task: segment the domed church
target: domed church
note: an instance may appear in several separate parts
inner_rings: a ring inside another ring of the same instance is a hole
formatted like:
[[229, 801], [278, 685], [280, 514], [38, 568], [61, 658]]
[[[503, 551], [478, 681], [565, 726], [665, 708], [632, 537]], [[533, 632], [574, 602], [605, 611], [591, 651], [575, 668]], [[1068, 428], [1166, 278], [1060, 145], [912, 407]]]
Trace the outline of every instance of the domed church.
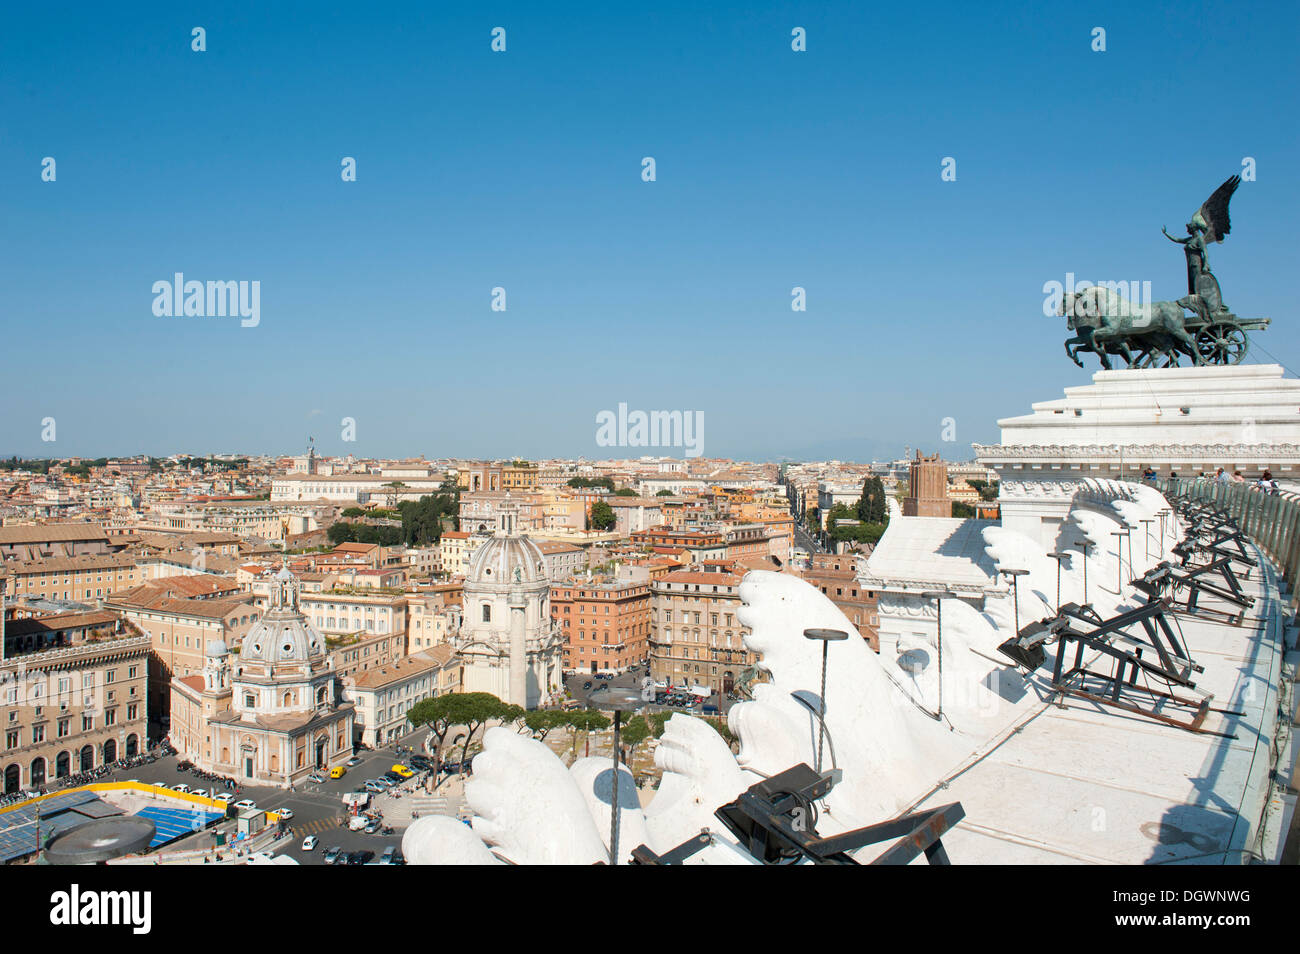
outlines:
[[474, 552], [463, 588], [463, 620], [459, 635], [454, 640], [463, 661], [463, 692], [488, 692], [507, 702], [530, 709], [556, 701], [561, 690], [563, 641], [558, 628], [551, 619], [549, 603], [550, 584], [542, 551], [525, 534], [517, 532], [517, 507], [507, 500], [500, 508], [500, 524], [494, 535]]
[[317, 769], [327, 769], [342, 763], [353, 754], [354, 704], [338, 700], [337, 682], [324, 640], [298, 608], [298, 580], [283, 566], [272, 583], [268, 610], [246, 635], [236, 655], [220, 639], [208, 642], [202, 674], [172, 680], [171, 740], [181, 756], [205, 770], [232, 776], [252, 784], [289, 786]]

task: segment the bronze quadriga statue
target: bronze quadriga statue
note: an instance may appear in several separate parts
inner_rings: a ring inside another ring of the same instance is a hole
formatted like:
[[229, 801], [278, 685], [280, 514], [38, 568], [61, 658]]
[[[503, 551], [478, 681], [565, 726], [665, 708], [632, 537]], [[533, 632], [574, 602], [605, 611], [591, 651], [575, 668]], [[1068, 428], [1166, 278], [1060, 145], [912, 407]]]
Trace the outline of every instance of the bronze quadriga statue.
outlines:
[[1188, 295], [1175, 301], [1131, 302], [1112, 287], [1098, 284], [1064, 296], [1060, 310], [1074, 336], [1065, 341], [1066, 354], [1082, 368], [1079, 352], [1096, 353], [1103, 368], [1111, 369], [1110, 355], [1122, 357], [1129, 368], [1177, 367], [1185, 356], [1193, 365], [1221, 365], [1242, 363], [1249, 346], [1247, 331], [1266, 328], [1269, 318], [1243, 319], [1232, 313], [1223, 301], [1218, 281], [1208, 266], [1207, 246], [1220, 241], [1230, 232], [1229, 202], [1241, 180], [1236, 174], [1223, 183], [1201, 206], [1186, 227], [1187, 238], [1177, 238], [1162, 230], [1170, 240], [1183, 245], [1186, 259]]

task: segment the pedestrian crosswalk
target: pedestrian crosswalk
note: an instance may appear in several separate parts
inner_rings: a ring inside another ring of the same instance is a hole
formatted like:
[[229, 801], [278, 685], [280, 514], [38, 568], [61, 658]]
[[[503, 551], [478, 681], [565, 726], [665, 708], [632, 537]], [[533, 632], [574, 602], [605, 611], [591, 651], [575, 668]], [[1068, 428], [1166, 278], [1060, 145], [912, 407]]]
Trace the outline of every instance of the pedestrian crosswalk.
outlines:
[[298, 836], [303, 837], [313, 834], [320, 834], [340, 827], [337, 819], [327, 818], [293, 824], [294, 831]]

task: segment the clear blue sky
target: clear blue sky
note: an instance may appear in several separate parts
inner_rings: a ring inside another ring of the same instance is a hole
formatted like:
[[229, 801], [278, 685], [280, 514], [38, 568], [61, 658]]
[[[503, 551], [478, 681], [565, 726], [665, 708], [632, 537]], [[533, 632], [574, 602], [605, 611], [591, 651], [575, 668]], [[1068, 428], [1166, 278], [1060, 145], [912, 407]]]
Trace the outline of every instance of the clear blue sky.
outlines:
[[[1251, 359], [1300, 367], [1300, 315], [1295, 314], [1297, 202], [1297, 4], [1024, 3], [830, 4], [754, 4], [428, 4], [205, 4], [10, 6], [0, 41], [0, 275], [6, 381], [0, 455], [297, 451], [312, 433], [323, 453], [501, 456], [596, 455], [595, 413], [618, 407], [704, 411], [706, 456], [871, 458], [918, 446], [968, 458], [970, 442], [997, 440], [996, 422], [1089, 377], [1063, 356], [1064, 321], [1042, 316], [1043, 282], [1079, 278], [1150, 280], [1159, 299], [1184, 293], [1184, 260], [1159, 227], [1178, 233], [1202, 200], [1251, 155], [1259, 174], [1233, 198], [1233, 235], [1209, 254], [1227, 301], [1238, 314], [1274, 318]], [[261, 326], [242, 329], [234, 319], [154, 317], [151, 286], [178, 271], [193, 279], [261, 281]], [[956, 418], [957, 445], [939, 443], [942, 418]], [[358, 182], [340, 181], [341, 157], [357, 158]], [[790, 311], [794, 285], [807, 288], [808, 312]], [[506, 287], [508, 311], [489, 310], [492, 287]], [[807, 28], [807, 53], [789, 49], [794, 26]], [[656, 157], [657, 182], [641, 181], [641, 157]], [[42, 157], [57, 159], [57, 182], [40, 181]], [[207, 29], [207, 52], [190, 51], [193, 26]], [[489, 50], [494, 26], [507, 29], [507, 52]], [[957, 181], [940, 181], [942, 157], [957, 159]], [[343, 416], [357, 420], [357, 442], [339, 439]], [[43, 417], [57, 419], [57, 442], [40, 441]], [[1107, 52], [1090, 50], [1092, 27], [1105, 27]]]

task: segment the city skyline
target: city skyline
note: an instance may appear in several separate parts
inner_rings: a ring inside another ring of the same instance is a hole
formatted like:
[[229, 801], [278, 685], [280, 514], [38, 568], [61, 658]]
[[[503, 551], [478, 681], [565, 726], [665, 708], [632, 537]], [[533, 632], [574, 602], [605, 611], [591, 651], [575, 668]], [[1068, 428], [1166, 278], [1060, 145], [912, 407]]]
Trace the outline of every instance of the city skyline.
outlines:
[[[1209, 253], [1229, 304], [1242, 316], [1284, 316], [1297, 192], [1281, 172], [1298, 158], [1295, 132], [1273, 118], [1294, 112], [1296, 88], [1286, 81], [1290, 7], [1249, 19], [1217, 3], [1167, 13], [1088, 4], [1047, 11], [1012, 5], [998, 30], [983, 10], [945, 3], [937, 11], [719, 10], [704, 17], [682, 5], [632, 12], [592, 8], [555, 21], [518, 4], [483, 13], [413, 11], [387, 22], [343, 15], [314, 22], [242, 5], [214, 15], [89, 9], [64, 23], [21, 10], [0, 45], [10, 80], [1, 91], [0, 167], [8, 228], [0, 242], [10, 352], [53, 363], [51, 384], [12, 390], [0, 431], [0, 455], [93, 457], [201, 447], [251, 453], [287, 452], [313, 433], [323, 453], [376, 457], [421, 453], [477, 458], [608, 455], [597, 443], [597, 415], [620, 405], [703, 414], [707, 457], [866, 460], [899, 455], [906, 444], [967, 460], [971, 443], [996, 441], [996, 420], [1091, 377], [1061, 354], [1065, 320], [1043, 315], [1044, 284], [1078, 278], [1149, 282], [1157, 299], [1182, 295], [1183, 262], [1157, 225], [1179, 232], [1195, 198], [1253, 162], [1234, 204], [1234, 235]], [[198, 281], [260, 283], [258, 319], [158, 316], [155, 286], [179, 273]], [[1296, 366], [1300, 331], [1280, 321], [1252, 339], [1251, 361]], [[1178, 75], [1211, 55], [1233, 84], [1199, 84], [1193, 97]], [[1204, 115], [1218, 122], [1216, 141], [1186, 148]], [[1005, 365], [1009, 340], [1017, 341], [1015, 374], [986, 372]], [[1213, 47], [1193, 21], [1217, 23]], [[41, 180], [47, 156], [58, 163], [55, 181]], [[56, 421], [57, 440], [42, 441], [45, 418]], [[496, 26], [506, 30], [506, 50], [492, 50]], [[644, 158], [655, 158], [655, 181], [643, 181]], [[807, 311], [790, 309], [801, 288]]]

